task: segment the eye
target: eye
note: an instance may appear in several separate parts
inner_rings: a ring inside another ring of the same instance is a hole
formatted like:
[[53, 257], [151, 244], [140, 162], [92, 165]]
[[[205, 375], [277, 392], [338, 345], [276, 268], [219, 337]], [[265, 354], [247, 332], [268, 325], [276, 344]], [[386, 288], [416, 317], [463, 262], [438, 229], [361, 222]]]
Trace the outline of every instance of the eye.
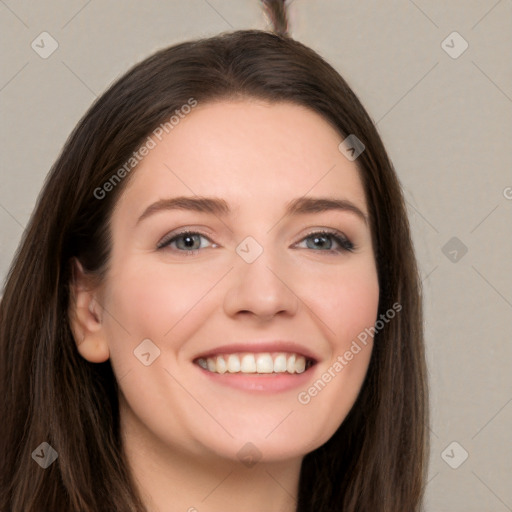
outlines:
[[212, 247], [216, 247], [216, 244], [212, 244], [210, 239], [205, 235], [199, 232], [189, 231], [185, 231], [177, 234], [171, 234], [167, 236], [157, 245], [157, 249], [162, 249], [166, 247], [170, 247], [173, 250], [195, 255], [200, 249], [204, 249], [206, 247], [202, 244], [202, 240], [206, 240], [210, 243]]
[[336, 253], [348, 251], [352, 252], [355, 248], [354, 244], [345, 236], [341, 232], [336, 231], [321, 230], [323, 231], [313, 232], [306, 236], [302, 241], [306, 241], [306, 248], [311, 249], [318, 249], [318, 250], [332, 253]]
[[[172, 250], [184, 253], [187, 255], [193, 255], [198, 253], [198, 251], [207, 247], [218, 247], [218, 245], [212, 242], [209, 237], [199, 232], [193, 231], [184, 231], [180, 233], [172, 233], [167, 236], [157, 245], [157, 249], [162, 249], [168, 247]], [[336, 253], [354, 250], [355, 246], [345, 235], [337, 231], [322, 230], [313, 232], [306, 236], [300, 243], [306, 242], [306, 248], [319, 250], [323, 252]], [[208, 245], [202, 244], [203, 239], [210, 243]]]

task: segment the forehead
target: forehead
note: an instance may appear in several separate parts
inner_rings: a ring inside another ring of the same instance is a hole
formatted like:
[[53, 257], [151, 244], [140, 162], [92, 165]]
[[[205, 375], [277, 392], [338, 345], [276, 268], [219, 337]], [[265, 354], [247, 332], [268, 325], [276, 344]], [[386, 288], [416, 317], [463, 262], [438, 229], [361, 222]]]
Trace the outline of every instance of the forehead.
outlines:
[[338, 147], [343, 138], [322, 116], [307, 108], [289, 103], [270, 103], [247, 99], [236, 101], [219, 101], [214, 103], [200, 104], [159, 140], [134, 170], [129, 183], [120, 200], [119, 209], [127, 202], [137, 209], [137, 202], [145, 203], [161, 198], [181, 195], [222, 196], [236, 208], [250, 205], [252, 199], [256, 207], [259, 201], [277, 205], [307, 194], [334, 195], [356, 201], [363, 209], [366, 203], [357, 165], [343, 156]]

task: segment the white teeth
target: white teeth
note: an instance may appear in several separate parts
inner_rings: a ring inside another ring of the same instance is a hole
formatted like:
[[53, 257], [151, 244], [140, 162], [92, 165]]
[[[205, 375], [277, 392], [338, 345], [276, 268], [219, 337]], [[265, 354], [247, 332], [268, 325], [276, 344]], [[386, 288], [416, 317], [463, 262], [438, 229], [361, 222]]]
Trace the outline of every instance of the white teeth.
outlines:
[[215, 372], [216, 370], [216, 365], [215, 360], [211, 358], [207, 358], [207, 367], [209, 371]]
[[304, 357], [303, 356], [300, 356], [296, 359], [295, 364], [295, 369], [296, 373], [303, 373], [305, 370], [306, 365], [306, 361]]
[[241, 364], [241, 372], [244, 373], [255, 373], [257, 370], [255, 358], [253, 354], [247, 354], [242, 357]]
[[256, 369], [257, 373], [272, 373], [274, 370], [274, 364], [271, 355], [267, 353], [263, 354], [258, 354], [256, 361]]
[[287, 360], [287, 371], [290, 373], [295, 373], [295, 361], [296, 357], [294, 353], [293, 355], [289, 356]]
[[260, 374], [283, 373], [298, 374], [302, 373], [306, 370], [307, 362], [305, 357], [301, 355], [282, 353], [274, 354], [274, 358], [270, 353], [266, 353], [246, 354], [238, 354], [220, 355], [215, 357], [201, 358], [197, 360], [197, 364], [203, 368], [211, 372], [222, 374], [227, 372], [231, 373]]
[[216, 360], [216, 367], [217, 373], [221, 373], [222, 374], [226, 372], [227, 370], [227, 364], [223, 357], [222, 356], [218, 356]]
[[240, 372], [241, 368], [240, 359], [237, 355], [229, 355], [228, 360], [228, 371], [231, 373], [235, 373]]
[[286, 372], [287, 366], [287, 362], [286, 355], [284, 354], [278, 354], [275, 359], [274, 362], [274, 371], [275, 373], [279, 373]]

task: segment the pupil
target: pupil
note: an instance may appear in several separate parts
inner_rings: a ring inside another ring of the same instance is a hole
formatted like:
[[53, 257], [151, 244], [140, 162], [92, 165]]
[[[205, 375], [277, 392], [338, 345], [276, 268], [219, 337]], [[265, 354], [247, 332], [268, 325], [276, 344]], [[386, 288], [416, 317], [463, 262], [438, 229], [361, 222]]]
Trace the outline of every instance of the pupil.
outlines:
[[314, 243], [317, 245], [322, 246], [320, 247], [325, 246], [325, 245], [327, 241], [327, 237], [325, 236], [315, 236], [314, 239]]

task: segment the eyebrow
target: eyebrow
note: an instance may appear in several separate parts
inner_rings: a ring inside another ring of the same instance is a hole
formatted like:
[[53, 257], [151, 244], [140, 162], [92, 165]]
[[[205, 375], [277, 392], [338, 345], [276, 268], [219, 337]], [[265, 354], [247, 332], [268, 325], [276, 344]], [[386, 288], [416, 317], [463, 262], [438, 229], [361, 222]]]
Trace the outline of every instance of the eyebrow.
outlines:
[[[213, 197], [191, 196], [181, 196], [160, 200], [148, 206], [138, 219], [137, 224], [157, 212], [172, 210], [186, 210], [225, 216], [230, 214], [231, 210], [228, 204], [225, 200]], [[353, 213], [368, 225], [368, 217], [362, 210], [349, 200], [329, 197], [300, 197], [289, 202], [286, 207], [285, 216], [313, 213], [318, 213], [335, 210]]]

